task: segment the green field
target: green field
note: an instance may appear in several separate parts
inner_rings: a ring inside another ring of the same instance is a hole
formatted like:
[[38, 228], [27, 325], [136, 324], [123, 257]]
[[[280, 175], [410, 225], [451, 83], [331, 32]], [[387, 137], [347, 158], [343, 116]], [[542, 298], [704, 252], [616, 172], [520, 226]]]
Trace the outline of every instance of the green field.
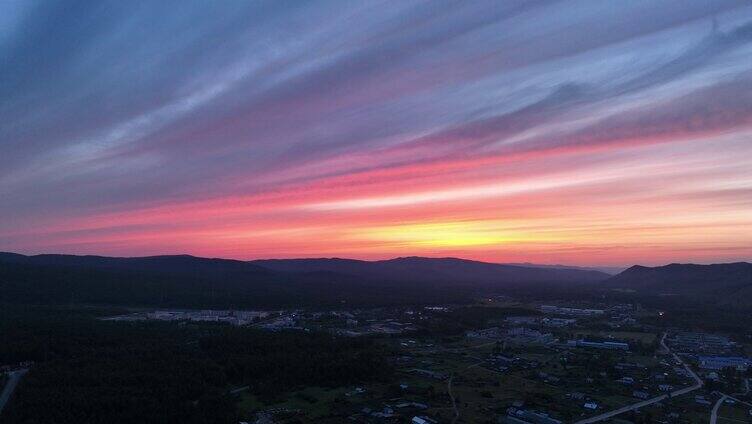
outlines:
[[239, 408], [242, 416], [249, 418], [253, 416], [254, 412], [267, 409], [284, 409], [292, 411], [299, 410], [305, 413], [307, 417], [314, 418], [321, 417], [331, 413], [331, 406], [334, 402], [336, 398], [344, 398], [347, 391], [345, 388], [332, 388], [308, 387], [302, 390], [293, 392], [285, 395], [285, 401], [265, 403], [261, 401], [255, 396], [246, 393], [240, 396]]
[[637, 341], [644, 344], [649, 344], [655, 342], [658, 336], [654, 333], [618, 331], [594, 330], [579, 330], [574, 333], [578, 337], [583, 337], [592, 336], [607, 339], [613, 339], [625, 341]]
[[718, 411], [718, 423], [738, 423], [742, 422], [747, 423], [752, 423], [752, 414], [749, 413], [752, 408], [739, 403], [731, 405], [727, 404], [723, 404]]

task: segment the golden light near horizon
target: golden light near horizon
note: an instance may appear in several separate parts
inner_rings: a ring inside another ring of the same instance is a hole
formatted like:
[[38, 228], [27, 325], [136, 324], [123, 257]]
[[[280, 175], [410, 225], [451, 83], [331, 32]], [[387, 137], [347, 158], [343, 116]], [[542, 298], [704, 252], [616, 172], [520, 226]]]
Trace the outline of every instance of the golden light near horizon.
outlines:
[[495, 221], [455, 221], [451, 222], [411, 223], [374, 227], [356, 231], [353, 237], [372, 241], [419, 247], [430, 247], [441, 248], [464, 247], [468, 248], [548, 241], [552, 241], [552, 239], [512, 229], [505, 229]]

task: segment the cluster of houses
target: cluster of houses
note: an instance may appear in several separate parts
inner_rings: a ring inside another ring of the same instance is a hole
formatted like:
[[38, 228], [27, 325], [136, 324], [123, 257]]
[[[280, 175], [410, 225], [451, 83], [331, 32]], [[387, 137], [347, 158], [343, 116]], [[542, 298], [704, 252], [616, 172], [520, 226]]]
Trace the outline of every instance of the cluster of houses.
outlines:
[[[420, 402], [403, 401], [393, 405], [385, 404], [377, 408], [363, 407], [360, 412], [350, 417], [351, 420], [357, 420], [357, 417], [366, 417], [380, 421], [385, 420], [389, 422], [400, 419], [406, 415], [409, 417], [413, 414], [426, 410], [429, 406]], [[436, 424], [437, 421], [425, 415], [414, 415], [410, 422], [413, 424]]]
[[600, 349], [629, 351], [629, 344], [625, 342], [617, 341], [591, 341], [580, 339], [582, 340], [570, 340], [565, 344], [569, 347], [578, 347]]
[[635, 310], [632, 304], [621, 304], [612, 306], [608, 309], [581, 308], [566, 306], [544, 305], [540, 306], [540, 311], [547, 315], [556, 315], [569, 317], [568, 319], [562, 318], [549, 318], [541, 320], [543, 324], [554, 327], [565, 327], [575, 323], [577, 318], [602, 317], [608, 315], [608, 321], [604, 324], [612, 328], [617, 328], [634, 326], [638, 323], [635, 317]]
[[577, 323], [577, 319], [573, 318], [550, 317], [518, 316], [505, 318], [505, 322], [509, 325], [515, 326], [532, 325], [541, 325], [547, 327], [561, 328], [573, 325]]
[[721, 335], [695, 332], [676, 332], [667, 338], [667, 342], [671, 345], [673, 350], [682, 353], [687, 353], [711, 355], [727, 355], [737, 351], [738, 346], [727, 337]]
[[605, 310], [601, 309], [593, 309], [579, 308], [567, 307], [548, 305], [542, 305], [539, 309], [545, 314], [571, 316], [584, 317], [597, 316], [605, 314]]
[[492, 327], [484, 329], [466, 332], [467, 338], [474, 338], [498, 340], [502, 340], [510, 344], [529, 345], [536, 344], [545, 345], [557, 342], [552, 333], [543, 333], [537, 330], [526, 327], [515, 327], [508, 329], [502, 329], [498, 327]]

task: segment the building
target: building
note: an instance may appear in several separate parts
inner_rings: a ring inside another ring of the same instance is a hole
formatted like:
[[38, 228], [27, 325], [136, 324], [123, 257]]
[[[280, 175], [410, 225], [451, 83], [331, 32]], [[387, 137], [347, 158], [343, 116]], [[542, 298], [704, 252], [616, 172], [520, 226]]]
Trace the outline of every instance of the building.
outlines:
[[569, 326], [574, 324], [578, 321], [572, 318], [566, 319], [568, 318], [552, 318], [545, 318], [540, 321], [544, 326], [555, 327], [564, 327]]
[[518, 424], [562, 424], [562, 421], [551, 418], [547, 413], [531, 411], [512, 407], [507, 410], [507, 416], [499, 420], [503, 423]]
[[566, 395], [568, 398], [576, 400], [584, 400], [586, 396], [584, 393], [578, 392], [574, 392]]
[[621, 362], [623, 363], [618, 363], [615, 365], [615, 369], [620, 370], [638, 369], [642, 369], [642, 370], [646, 369], [646, 366], [637, 363]]
[[746, 372], [752, 363], [752, 362], [749, 358], [739, 357], [704, 356], [700, 356], [698, 359], [699, 367], [702, 369], [718, 371], [727, 368], [732, 368], [738, 371]]
[[736, 344], [724, 336], [715, 334], [688, 332], [679, 332], [674, 334], [671, 338], [667, 340], [675, 351], [691, 353], [703, 353], [707, 355], [717, 355], [728, 354], [736, 348]]
[[650, 396], [648, 392], [636, 390], [634, 392], [633, 390], [632, 396], [639, 399], [643, 399], [644, 400], [649, 398]]
[[514, 316], [508, 317], [504, 321], [512, 325], [533, 325], [539, 323], [539, 317], [523, 316]]
[[428, 409], [428, 405], [423, 403], [415, 402], [402, 402], [395, 405], [395, 407], [399, 409], [406, 408], [412, 408], [419, 409], [423, 410]]
[[540, 308], [541, 312], [548, 314], [566, 315], [573, 316], [594, 316], [603, 315], [606, 311], [599, 309], [583, 309], [579, 308], [563, 307], [548, 305], [542, 305]]
[[591, 402], [586, 402], [583, 406], [585, 409], [596, 410], [598, 409], [598, 403], [597, 403], [593, 401], [589, 401]]
[[618, 350], [622, 350], [626, 351], [629, 350], [629, 344], [624, 342], [611, 341], [599, 342], [590, 341], [582, 340], [569, 340], [567, 343], [568, 346], [573, 347], [580, 347], [602, 349]]
[[695, 400], [696, 403], [703, 405], [708, 405], [708, 406], [712, 404], [712, 402], [705, 398], [705, 396], [700, 395], [696, 395], [694, 400]]
[[447, 378], [447, 375], [443, 373], [439, 372], [422, 369], [412, 369], [411, 372], [422, 376], [431, 378], [439, 380], [443, 380]]
[[478, 338], [493, 339], [502, 338], [502, 334], [501, 330], [497, 327], [492, 327], [490, 328], [472, 331], [468, 331], [465, 335], [469, 338]]
[[555, 341], [553, 334], [549, 333], [542, 333], [536, 330], [524, 327], [518, 327], [507, 330], [506, 334], [509, 338], [508, 341], [512, 343], [523, 344], [549, 344]]

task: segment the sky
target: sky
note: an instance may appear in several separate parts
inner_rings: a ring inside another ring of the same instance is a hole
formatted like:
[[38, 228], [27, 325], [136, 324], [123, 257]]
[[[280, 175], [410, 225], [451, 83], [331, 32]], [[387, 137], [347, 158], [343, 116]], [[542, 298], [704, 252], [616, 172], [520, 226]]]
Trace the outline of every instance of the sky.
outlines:
[[452, 256], [489, 261], [605, 265], [730, 262], [752, 259], [752, 4], [749, 0], [383, 1], [68, 1], [0, 0], [0, 250], [30, 254], [59, 253], [135, 256], [177, 253], [226, 258], [342, 257], [377, 259], [404, 256]]

